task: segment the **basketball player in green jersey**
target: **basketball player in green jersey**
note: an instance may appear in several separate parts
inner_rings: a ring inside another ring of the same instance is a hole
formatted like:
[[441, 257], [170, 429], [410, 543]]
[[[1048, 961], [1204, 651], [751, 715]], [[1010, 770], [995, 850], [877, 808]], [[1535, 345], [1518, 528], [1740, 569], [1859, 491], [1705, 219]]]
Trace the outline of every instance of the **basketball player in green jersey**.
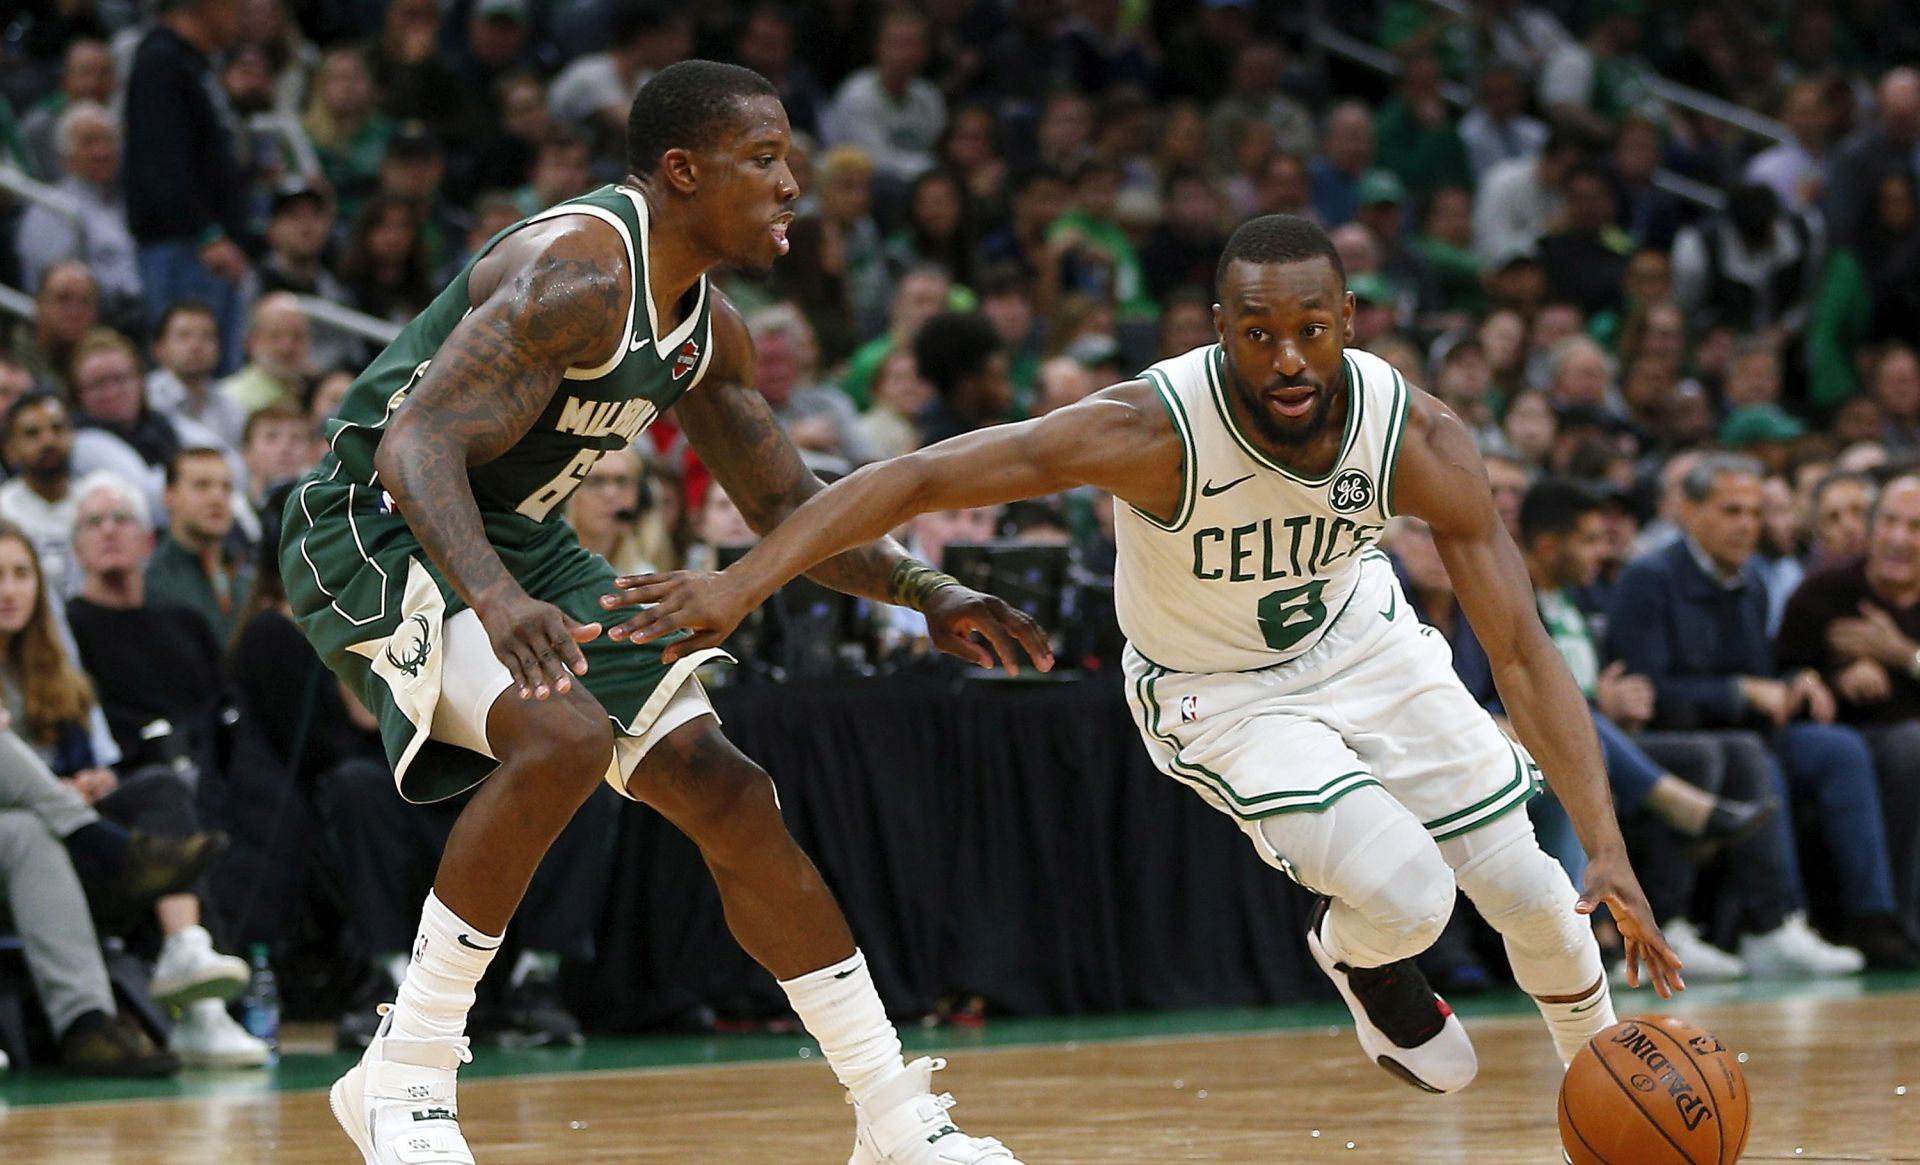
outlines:
[[[668, 664], [659, 648], [602, 637], [596, 607], [614, 575], [555, 515], [601, 455], [624, 446], [671, 406], [695, 449], [756, 528], [769, 530], [818, 489], [754, 387], [752, 346], [738, 314], [710, 287], [705, 272], [722, 263], [762, 269], [783, 253], [797, 189], [787, 163], [789, 123], [773, 88], [753, 71], [698, 60], [662, 69], [635, 98], [629, 130], [630, 178], [542, 213], [500, 234], [355, 382], [330, 430], [330, 453], [289, 498], [281, 555], [290, 600], [304, 633], [377, 715], [402, 795], [426, 802], [484, 783], [452, 830], [398, 995], [362, 1060], [331, 1089], [331, 1107], [369, 1165], [472, 1165], [455, 1106], [456, 1069], [470, 1058], [464, 1027], [475, 989], [541, 857], [599, 780], [654, 807], [696, 841], [719, 886], [729, 924], [744, 948], [776, 976], [850, 1094], [857, 1114], [853, 1165], [1006, 1165], [1015, 1159], [1002, 1145], [958, 1132], [929, 1086], [934, 1059], [906, 1065], [864, 962], [826, 885], [785, 830], [770, 779], [724, 740], [691, 667], [714, 652], [682, 653]], [[882, 538], [815, 570], [819, 582], [879, 600], [916, 600], [941, 648], [991, 665], [978, 633], [1010, 668], [1016, 641], [1043, 667], [1051, 664], [1039, 629], [998, 600], [953, 587], [925, 597], [898, 584], [923, 569]]]
[[[1445, 926], [1459, 887], [1503, 936], [1518, 984], [1536, 999], [1563, 1062], [1614, 1019], [1600, 954], [1585, 916], [1605, 902], [1624, 937], [1630, 981], [1645, 971], [1663, 996], [1684, 984], [1624, 852], [1587, 706], [1540, 623], [1523, 561], [1502, 527], [1471, 434], [1453, 414], [1369, 353], [1346, 348], [1354, 308], [1337, 252], [1323, 230], [1301, 218], [1272, 215], [1243, 224], [1227, 243], [1217, 278], [1216, 343], [1159, 363], [1139, 377], [1034, 421], [979, 431], [855, 473], [811, 500], [727, 572], [625, 578], [605, 607], [658, 604], [610, 630], [614, 638], [647, 643], [676, 628], [696, 632], [666, 649], [666, 659], [712, 647], [785, 578], [918, 512], [995, 504], [1090, 484], [1116, 496], [1116, 594], [1130, 704], [1154, 761], [1237, 822], [1262, 857], [1323, 896], [1309, 923], [1308, 947], [1352, 1010], [1366, 1055], [1410, 1084], [1440, 1093], [1466, 1086], [1478, 1067], [1466, 1032], [1411, 961]], [[1520, 743], [1509, 741], [1454, 677], [1445, 640], [1415, 619], [1375, 538], [1396, 513], [1427, 520], [1466, 613], [1490, 657]], [[1583, 894], [1539, 847], [1522, 806], [1538, 787], [1535, 756], [1573, 819], [1590, 860]], [[924, 575], [914, 585], [936, 595], [948, 582]]]

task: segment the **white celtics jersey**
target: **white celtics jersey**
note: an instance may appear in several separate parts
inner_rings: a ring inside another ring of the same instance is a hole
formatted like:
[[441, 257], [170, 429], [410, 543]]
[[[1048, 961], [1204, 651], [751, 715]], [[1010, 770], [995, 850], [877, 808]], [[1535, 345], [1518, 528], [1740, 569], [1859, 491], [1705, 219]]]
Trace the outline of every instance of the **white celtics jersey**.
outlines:
[[1159, 394], [1185, 447], [1179, 510], [1164, 518], [1116, 504], [1116, 601], [1120, 626], [1137, 653], [1163, 668], [1184, 672], [1250, 671], [1283, 663], [1311, 649], [1353, 596], [1363, 552], [1373, 545], [1390, 515], [1393, 474], [1412, 392], [1385, 360], [1352, 348], [1344, 354], [1351, 395], [1341, 453], [1325, 476], [1310, 477], [1291, 471], [1264, 454], [1230, 417], [1222, 350], [1212, 344], [1161, 362], [1142, 374]]

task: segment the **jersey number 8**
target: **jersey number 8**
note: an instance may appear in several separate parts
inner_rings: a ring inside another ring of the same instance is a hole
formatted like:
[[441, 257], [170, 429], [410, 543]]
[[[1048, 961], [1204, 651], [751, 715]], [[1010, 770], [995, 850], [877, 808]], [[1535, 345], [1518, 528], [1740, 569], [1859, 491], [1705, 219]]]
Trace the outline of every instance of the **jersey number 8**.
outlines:
[[1317, 580], [1300, 586], [1274, 591], [1262, 598], [1257, 607], [1258, 621], [1267, 645], [1277, 651], [1288, 651], [1300, 643], [1325, 621], [1328, 613], [1321, 596], [1326, 584], [1325, 580]]

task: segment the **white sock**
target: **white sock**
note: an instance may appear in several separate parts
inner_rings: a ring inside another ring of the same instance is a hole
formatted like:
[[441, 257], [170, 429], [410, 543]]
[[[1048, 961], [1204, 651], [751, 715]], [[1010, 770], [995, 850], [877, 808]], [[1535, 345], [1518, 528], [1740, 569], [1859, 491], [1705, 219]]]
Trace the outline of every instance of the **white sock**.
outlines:
[[1616, 1018], [1611, 1001], [1609, 984], [1603, 973], [1596, 988], [1574, 1003], [1550, 1003], [1536, 998], [1536, 1003], [1547, 1025], [1563, 1065], [1570, 1065], [1575, 1056], [1595, 1035], [1614, 1025]]
[[391, 1031], [392, 1035], [415, 1039], [457, 1038], [464, 1035], [467, 1016], [475, 1001], [477, 983], [484, 974], [501, 942], [501, 936], [489, 935], [461, 920], [431, 892], [423, 908], [421, 922], [404, 980], [400, 982]]
[[805, 1028], [820, 1043], [825, 1057], [841, 1082], [858, 1101], [864, 1102], [874, 1089], [903, 1070], [902, 1049], [898, 1035], [885, 1013], [862, 954], [857, 949], [851, 957], [832, 966], [780, 983]]

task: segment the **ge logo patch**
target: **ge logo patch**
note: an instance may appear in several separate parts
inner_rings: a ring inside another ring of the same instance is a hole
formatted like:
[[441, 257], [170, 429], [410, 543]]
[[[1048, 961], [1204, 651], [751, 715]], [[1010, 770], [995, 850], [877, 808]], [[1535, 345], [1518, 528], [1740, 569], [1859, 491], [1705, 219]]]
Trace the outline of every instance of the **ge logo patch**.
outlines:
[[1329, 492], [1330, 506], [1336, 513], [1351, 514], [1367, 509], [1373, 502], [1375, 495], [1374, 485], [1366, 473], [1358, 469], [1346, 469], [1336, 478]]

